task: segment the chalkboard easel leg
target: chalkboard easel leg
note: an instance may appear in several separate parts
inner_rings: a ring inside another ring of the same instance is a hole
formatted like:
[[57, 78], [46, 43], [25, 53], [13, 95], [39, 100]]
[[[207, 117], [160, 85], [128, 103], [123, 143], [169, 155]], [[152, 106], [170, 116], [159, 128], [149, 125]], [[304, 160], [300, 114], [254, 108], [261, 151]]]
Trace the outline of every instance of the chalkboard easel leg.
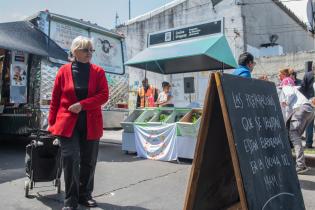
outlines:
[[242, 210], [241, 203], [239, 202], [237, 203], [236, 203], [226, 209], [227, 210]]

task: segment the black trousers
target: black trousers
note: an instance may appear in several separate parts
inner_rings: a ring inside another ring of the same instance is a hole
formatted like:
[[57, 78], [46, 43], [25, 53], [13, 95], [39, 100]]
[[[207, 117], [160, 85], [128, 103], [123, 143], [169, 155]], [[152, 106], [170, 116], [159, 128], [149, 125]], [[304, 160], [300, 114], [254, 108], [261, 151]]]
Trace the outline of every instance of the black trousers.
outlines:
[[94, 177], [97, 160], [99, 144], [98, 140], [91, 141], [86, 139], [86, 115], [80, 114], [79, 118], [74, 130], [71, 138], [60, 138], [61, 146], [61, 153], [62, 157], [64, 174], [65, 186], [65, 198], [64, 205], [67, 206], [76, 208], [78, 204], [79, 199], [91, 199], [94, 186]]

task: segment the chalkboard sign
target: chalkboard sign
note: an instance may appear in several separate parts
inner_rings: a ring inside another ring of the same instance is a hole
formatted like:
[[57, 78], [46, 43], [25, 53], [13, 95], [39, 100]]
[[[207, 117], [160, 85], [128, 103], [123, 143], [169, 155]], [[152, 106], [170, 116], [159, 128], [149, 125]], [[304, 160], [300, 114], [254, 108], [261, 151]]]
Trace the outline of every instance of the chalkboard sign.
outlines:
[[[305, 210], [303, 199], [290, 148], [277, 93], [274, 83], [259, 80], [243, 78], [225, 74], [216, 73], [211, 75], [210, 84], [205, 98], [204, 113], [199, 133], [195, 156], [186, 197], [184, 210], [220, 209], [265, 210]], [[213, 199], [214, 191], [218, 194]], [[231, 192], [228, 196], [225, 192]]]

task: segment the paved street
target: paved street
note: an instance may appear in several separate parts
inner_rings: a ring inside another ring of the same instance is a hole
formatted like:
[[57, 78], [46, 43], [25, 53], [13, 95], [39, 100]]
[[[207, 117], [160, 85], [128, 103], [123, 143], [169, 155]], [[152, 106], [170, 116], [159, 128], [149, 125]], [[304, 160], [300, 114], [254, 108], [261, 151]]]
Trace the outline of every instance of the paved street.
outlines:
[[[191, 166], [191, 162], [187, 161], [181, 164], [146, 160], [139, 159], [132, 155], [126, 155], [121, 152], [120, 137], [121, 131], [111, 131], [105, 133], [104, 138], [101, 143], [96, 174], [96, 178], [94, 195], [99, 204], [98, 209], [106, 209], [113, 210], [120, 209], [143, 210], [147, 209], [166, 210], [179, 210], [183, 208], [184, 198]], [[39, 183], [31, 193], [31, 198], [25, 198], [23, 189], [25, 178], [24, 162], [25, 148], [25, 143], [14, 141], [0, 142], [0, 203], [1, 209], [41, 209], [61, 209], [63, 197], [63, 184], [61, 194], [57, 196], [51, 183]], [[314, 169], [307, 175], [299, 176], [307, 209], [311, 210], [315, 209], [314, 191], [315, 191], [315, 170]]]

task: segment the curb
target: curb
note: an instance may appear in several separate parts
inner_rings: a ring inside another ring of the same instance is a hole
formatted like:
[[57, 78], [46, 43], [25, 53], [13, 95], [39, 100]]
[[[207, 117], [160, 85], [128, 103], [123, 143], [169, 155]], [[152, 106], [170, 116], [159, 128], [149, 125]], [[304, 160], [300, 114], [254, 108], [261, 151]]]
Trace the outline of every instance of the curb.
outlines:
[[[305, 161], [307, 166], [310, 167], [315, 167], [315, 156], [311, 156], [305, 155]], [[295, 155], [293, 155], [294, 160], [295, 162]]]
[[305, 158], [307, 167], [308, 166], [311, 167], [315, 167], [315, 156], [307, 156], [306, 154]]

